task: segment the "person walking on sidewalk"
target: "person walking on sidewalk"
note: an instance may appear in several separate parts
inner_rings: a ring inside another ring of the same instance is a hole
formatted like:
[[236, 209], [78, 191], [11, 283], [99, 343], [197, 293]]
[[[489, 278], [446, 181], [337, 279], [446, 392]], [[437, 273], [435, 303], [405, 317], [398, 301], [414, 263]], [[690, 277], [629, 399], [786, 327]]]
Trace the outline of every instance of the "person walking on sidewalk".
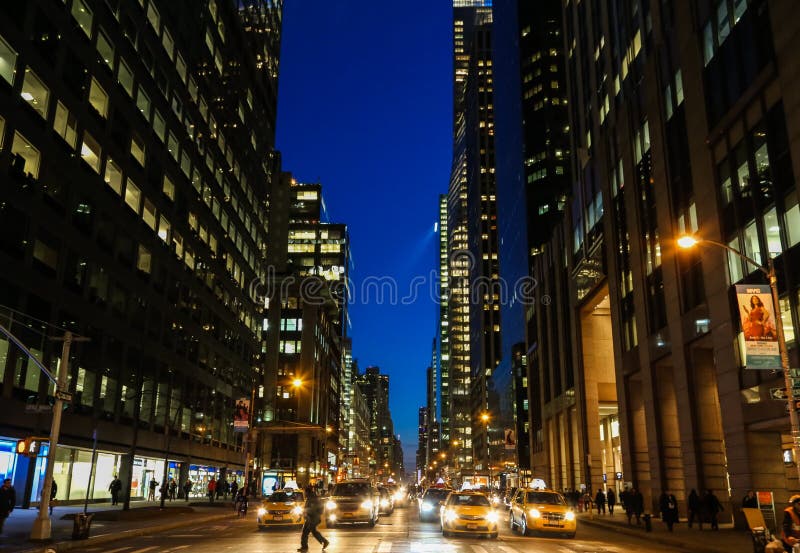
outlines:
[[632, 516], [635, 516], [637, 525], [641, 525], [641, 517], [644, 507], [644, 502], [642, 494], [635, 486], [629, 493], [626, 498], [626, 514], [628, 519], [628, 523], [631, 524], [631, 520]]
[[323, 510], [322, 503], [318, 497], [313, 487], [309, 485], [306, 488], [306, 500], [304, 510], [304, 514], [305, 518], [301, 536], [301, 544], [297, 551], [302, 552], [308, 551], [308, 537], [311, 533], [319, 543], [322, 544], [322, 549], [325, 550], [329, 544], [328, 540], [323, 537], [317, 529], [317, 525], [321, 523], [321, 517]]
[[116, 475], [109, 486], [109, 492], [111, 493], [112, 505], [117, 505], [119, 501], [119, 494], [122, 488], [122, 482]]
[[692, 489], [688, 498], [688, 527], [692, 528], [694, 520], [697, 520], [700, 530], [702, 530], [703, 520], [701, 512], [701, 500], [696, 490]]
[[193, 485], [190, 479], [187, 479], [183, 486], [184, 496], [186, 502], [188, 502]]
[[616, 497], [613, 489], [609, 489], [606, 495], [606, 498], [608, 506], [609, 514], [612, 515], [614, 514], [614, 509], [616, 502]]
[[57, 489], [57, 484], [55, 480], [52, 481], [51, 489], [49, 507], [49, 514], [51, 517], [53, 513], [54, 503], [56, 501]]
[[659, 498], [659, 507], [662, 521], [666, 524], [669, 532], [673, 532], [673, 525], [678, 522], [678, 510], [676, 497], [668, 491], [664, 491]]
[[606, 496], [602, 489], [598, 489], [597, 493], [595, 497], [595, 502], [598, 514], [605, 514]]
[[156, 482], [155, 478], [152, 478], [149, 483], [149, 490], [147, 500], [150, 501], [155, 501], [155, 494], [157, 486], [157, 482]]
[[724, 510], [722, 505], [716, 496], [714, 495], [713, 490], [708, 489], [706, 492], [702, 504], [702, 509], [709, 518], [712, 531], [713, 530], [719, 530], [717, 516], [718, 518], [718, 513]]
[[2, 487], [0, 487], [0, 534], [2, 534], [4, 523], [14, 509], [16, 504], [16, 494], [14, 488], [12, 487], [10, 478], [6, 478], [3, 482]]
[[209, 481], [207, 487], [208, 495], [210, 499], [210, 501], [212, 504], [215, 498], [217, 484], [213, 476]]

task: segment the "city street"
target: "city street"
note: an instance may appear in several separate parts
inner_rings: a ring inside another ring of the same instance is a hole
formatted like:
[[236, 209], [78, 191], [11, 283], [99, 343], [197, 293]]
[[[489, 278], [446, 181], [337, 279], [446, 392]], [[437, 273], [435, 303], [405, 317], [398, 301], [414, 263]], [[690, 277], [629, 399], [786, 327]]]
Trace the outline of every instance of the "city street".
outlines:
[[[391, 516], [383, 516], [376, 527], [371, 529], [365, 526], [350, 528], [325, 529], [324, 525], [319, 528], [331, 544], [328, 551], [355, 553], [573, 553], [620, 553], [641, 551], [646, 547], [648, 552], [662, 553], [681, 551], [672, 546], [647, 543], [643, 532], [642, 539], [580, 524], [576, 539], [525, 537], [510, 532], [505, 523], [501, 528], [500, 536], [497, 540], [471, 537], [444, 538], [435, 522], [419, 523], [416, 508], [395, 510]], [[272, 553], [292, 553], [299, 547], [300, 529], [274, 529], [258, 531], [252, 510], [245, 521], [236, 519], [214, 523], [208, 526], [187, 527], [149, 536], [73, 550], [81, 552], [114, 553], [163, 553], [183, 551], [194, 553], [217, 553], [223, 551], [268, 551]], [[322, 549], [312, 536], [309, 541], [309, 550], [313, 552]]]

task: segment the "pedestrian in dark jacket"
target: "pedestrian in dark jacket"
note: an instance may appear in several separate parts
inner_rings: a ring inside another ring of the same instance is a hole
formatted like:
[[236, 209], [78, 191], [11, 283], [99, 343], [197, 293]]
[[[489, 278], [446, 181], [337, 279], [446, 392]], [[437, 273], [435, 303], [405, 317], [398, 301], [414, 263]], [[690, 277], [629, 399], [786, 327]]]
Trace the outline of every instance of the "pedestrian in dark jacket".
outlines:
[[52, 516], [54, 505], [56, 499], [57, 493], [57, 484], [55, 480], [52, 481], [51, 489], [49, 505], [49, 515]]
[[636, 487], [633, 487], [626, 497], [626, 504], [625, 504], [628, 523], [630, 524], [633, 516], [636, 517], [637, 526], [641, 524], [641, 516], [643, 512], [644, 504], [643, 496]]
[[600, 489], [595, 496], [595, 502], [598, 513], [598, 515], [603, 514], [605, 514], [606, 496], [602, 489]]
[[688, 525], [690, 529], [693, 525], [693, 521], [697, 520], [700, 530], [702, 530], [703, 521], [701, 511], [701, 500], [695, 489], [692, 489], [688, 497], [687, 505], [688, 507]]
[[190, 493], [192, 489], [193, 485], [192, 481], [189, 479], [187, 479], [183, 486], [184, 497], [186, 502], [188, 502], [190, 497]]
[[322, 503], [316, 493], [312, 486], [307, 486], [305, 491], [306, 493], [306, 500], [304, 510], [304, 516], [305, 518], [301, 536], [301, 547], [296, 551], [301, 552], [308, 551], [308, 537], [311, 533], [319, 543], [322, 544], [322, 549], [325, 550], [329, 544], [328, 540], [323, 537], [316, 527], [320, 524], [323, 510]]
[[758, 501], [756, 496], [753, 490], [749, 490], [743, 499], [742, 506], [744, 508], [758, 508]]
[[606, 498], [608, 506], [609, 514], [612, 515], [614, 514], [614, 509], [616, 502], [616, 496], [613, 490], [609, 489], [606, 494]]
[[11, 479], [6, 478], [3, 482], [3, 484], [0, 488], [0, 535], [2, 533], [5, 520], [11, 513], [13, 511], [16, 504], [16, 496], [15, 491], [11, 484]]
[[122, 488], [122, 483], [120, 479], [116, 476], [112, 481], [109, 486], [109, 490], [111, 494], [112, 501], [112, 505], [117, 505], [119, 498], [119, 493]]
[[673, 525], [678, 522], [678, 509], [676, 497], [668, 491], [664, 491], [659, 498], [659, 507], [662, 521], [666, 524], [669, 532], [673, 532]]
[[702, 510], [707, 517], [709, 518], [712, 530], [718, 530], [718, 513], [724, 510], [722, 505], [714, 494], [712, 490], [706, 490], [702, 503]]

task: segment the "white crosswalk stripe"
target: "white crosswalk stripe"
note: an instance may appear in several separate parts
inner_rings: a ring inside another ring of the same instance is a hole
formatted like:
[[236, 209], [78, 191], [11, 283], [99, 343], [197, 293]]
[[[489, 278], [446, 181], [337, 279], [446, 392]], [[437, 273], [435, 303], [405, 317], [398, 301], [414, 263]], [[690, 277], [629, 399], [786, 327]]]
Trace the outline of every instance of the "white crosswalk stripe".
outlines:
[[168, 553], [181, 550], [190, 547], [189, 545], [183, 545], [175, 547], [165, 550], [165, 553]]
[[488, 552], [484, 547], [477, 545], [471, 545], [472, 550], [476, 553], [488, 553]]
[[390, 553], [392, 548], [392, 542], [390, 541], [384, 541], [379, 544], [377, 551], [379, 553]]
[[509, 546], [502, 546], [503, 545], [499, 546], [500, 551], [501, 550], [505, 553], [517, 553], [519, 552], [515, 549]]
[[106, 550], [104, 553], [119, 553], [121, 552], [130, 550], [132, 548], [129, 546], [125, 547], [122, 547], [110, 550]]
[[132, 551], [131, 553], [144, 553], [148, 551], [151, 551], [155, 549], [158, 549], [158, 546], [151, 546]]

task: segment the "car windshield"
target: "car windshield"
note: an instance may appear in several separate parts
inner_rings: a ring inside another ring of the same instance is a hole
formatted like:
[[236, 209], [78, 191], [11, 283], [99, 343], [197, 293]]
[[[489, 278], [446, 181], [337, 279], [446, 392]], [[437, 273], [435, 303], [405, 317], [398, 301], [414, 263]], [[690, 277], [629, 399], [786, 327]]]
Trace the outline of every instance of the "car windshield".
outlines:
[[370, 490], [370, 487], [368, 483], [342, 483], [340, 484], [336, 484], [331, 495], [336, 496], [355, 496], [368, 494]]
[[303, 500], [302, 495], [298, 493], [280, 492], [276, 492], [272, 494], [267, 498], [268, 502], [278, 503], [295, 502]]
[[428, 500], [437, 501], [445, 499], [450, 493], [450, 490], [440, 489], [429, 489], [424, 496], [424, 500]]
[[490, 503], [487, 497], [483, 495], [473, 494], [454, 494], [456, 493], [450, 495], [448, 502], [449, 505], [458, 506], [490, 506]]
[[556, 493], [538, 492], [527, 492], [527, 503], [536, 504], [563, 505], [565, 504], [563, 497]]

